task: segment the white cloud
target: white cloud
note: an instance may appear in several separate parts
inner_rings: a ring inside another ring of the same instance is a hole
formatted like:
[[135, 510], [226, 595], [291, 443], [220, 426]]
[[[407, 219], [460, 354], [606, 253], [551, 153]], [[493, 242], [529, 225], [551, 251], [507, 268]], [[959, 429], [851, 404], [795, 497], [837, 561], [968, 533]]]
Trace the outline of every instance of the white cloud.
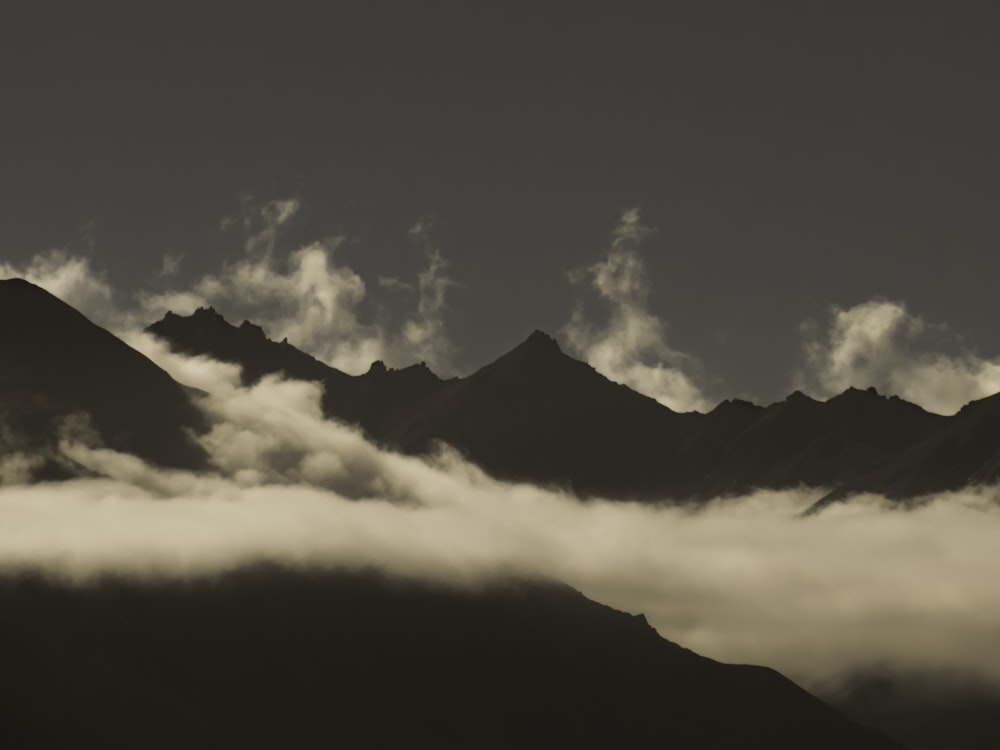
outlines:
[[939, 414], [953, 414], [967, 402], [1000, 392], [1000, 360], [984, 359], [967, 348], [943, 325], [930, 323], [909, 311], [903, 303], [885, 300], [871, 300], [846, 309], [835, 306], [831, 308], [829, 325], [825, 330], [811, 320], [801, 326], [805, 366], [796, 373], [797, 386], [820, 397], [835, 395], [852, 386], [862, 388], [874, 386], [881, 392], [898, 396]]
[[[440, 250], [429, 245], [429, 225], [421, 220], [409, 235], [424, 244], [427, 264], [418, 274], [415, 287], [418, 294], [411, 310], [392, 315], [386, 310], [375, 320], [366, 319], [361, 309], [370, 296], [368, 288], [360, 275], [336, 258], [347, 241], [342, 236], [313, 241], [286, 253], [281, 250], [281, 234], [301, 209], [297, 198], [259, 203], [245, 201], [240, 214], [226, 219], [222, 227], [238, 229], [246, 234], [243, 256], [196, 280], [190, 289], [140, 290], [129, 298], [115, 293], [104, 274], [93, 269], [88, 258], [73, 255], [62, 249], [38, 254], [25, 266], [0, 262], [0, 277], [17, 276], [33, 281], [75, 307], [97, 323], [121, 335], [130, 335], [162, 317], [168, 310], [184, 316], [201, 306], [214, 306], [234, 323], [247, 319], [261, 326], [272, 340], [284, 339], [323, 361], [351, 373], [364, 372], [377, 358], [396, 368], [423, 361], [441, 374], [450, 374], [453, 349], [444, 321], [447, 291], [454, 283], [447, 274], [447, 263]], [[166, 255], [156, 277], [159, 285], [173, 280], [179, 268], [179, 256]]]
[[182, 259], [180, 255], [169, 253], [165, 253], [162, 259], [160, 274], [162, 278], [167, 279], [176, 276], [180, 270]]
[[584, 359], [608, 378], [623, 383], [677, 411], [706, 410], [715, 405], [704, 394], [697, 382], [703, 368], [697, 358], [673, 349], [667, 341], [667, 324], [650, 311], [648, 303], [649, 291], [645, 264], [638, 247], [653, 231], [641, 223], [638, 209], [625, 210], [619, 224], [613, 232], [611, 250], [603, 261], [570, 273], [571, 281], [576, 285], [589, 287], [611, 310], [604, 325], [592, 325], [583, 301], [578, 302], [564, 331], [570, 351]]
[[431, 226], [428, 220], [421, 218], [409, 231], [410, 238], [422, 245], [427, 259], [427, 266], [418, 273], [418, 302], [416, 314], [405, 321], [402, 330], [402, 336], [408, 350], [420, 355], [419, 359], [430, 364], [432, 368], [449, 368], [453, 354], [453, 346], [445, 330], [443, 317], [446, 310], [446, 295], [449, 288], [456, 284], [447, 274], [448, 264], [440, 250], [432, 245], [430, 236]]

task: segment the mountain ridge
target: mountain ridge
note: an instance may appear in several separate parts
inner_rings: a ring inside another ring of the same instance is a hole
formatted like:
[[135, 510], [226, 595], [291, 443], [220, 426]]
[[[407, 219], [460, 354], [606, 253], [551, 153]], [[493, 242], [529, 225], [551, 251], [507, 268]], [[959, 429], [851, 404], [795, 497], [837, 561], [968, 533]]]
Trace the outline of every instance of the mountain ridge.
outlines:
[[[391, 449], [420, 456], [446, 442], [496, 478], [553, 486], [579, 495], [662, 502], [692, 502], [768, 489], [807, 487], [828, 489], [813, 510], [859, 493], [875, 493], [902, 503], [930, 493], [995, 482], [1000, 476], [1000, 394], [972, 402], [948, 418], [875, 390], [850, 388], [822, 403], [797, 391], [767, 407], [736, 399], [722, 402], [707, 413], [679, 413], [600, 374], [592, 366], [565, 354], [554, 337], [536, 330], [512, 350], [463, 378], [441, 379], [422, 363], [395, 370], [375, 361], [366, 373], [352, 376], [327, 365], [285, 341], [275, 342], [249, 320], [235, 326], [212, 308], [201, 308], [189, 317], [169, 313], [146, 329], [177, 351], [239, 364], [245, 385], [272, 373], [321, 383], [323, 414], [360, 427], [370, 439]], [[46, 457], [37, 477], [64, 478], [81, 473], [57, 449], [61, 427], [85, 413], [105, 445], [169, 467], [207, 469], [207, 456], [191, 436], [206, 426], [189, 393], [157, 366], [53, 296], [23, 280], [0, 281], [0, 356], [8, 364], [0, 378], [0, 409], [5, 414], [0, 453], [20, 448]]]
[[[876, 492], [901, 501], [922, 494], [924, 484], [936, 491], [961, 488], [971, 481], [985, 483], [1000, 478], [1000, 416], [989, 418], [990, 409], [976, 401], [951, 418], [934, 414], [900, 398], [853, 387], [823, 402], [796, 391], [781, 401], [765, 406], [738, 399], [723, 401], [706, 414], [677, 412], [600, 374], [590, 365], [565, 355], [555, 338], [536, 329], [521, 344], [465, 377], [442, 380], [427, 370], [420, 385], [403, 387], [403, 371], [374, 366], [364, 375], [352, 376], [318, 362], [312, 376], [324, 384], [323, 406], [327, 416], [357, 424], [373, 439], [393, 449], [420, 454], [442, 440], [498, 478], [555, 485], [579, 494], [652, 500], [693, 501], [754, 491], [805, 486], [831, 489], [817, 507], [860, 492]], [[278, 357], [265, 358], [259, 338], [242, 349], [234, 344], [239, 329], [229, 323], [213, 329], [215, 340], [201, 332], [196, 318], [171, 315], [146, 329], [182, 352], [208, 355], [238, 364], [249, 363], [256, 378], [264, 371], [295, 376]], [[958, 461], [950, 445], [956, 441], [977, 447]], [[935, 456], [948, 456], [949, 466], [936, 465]]]

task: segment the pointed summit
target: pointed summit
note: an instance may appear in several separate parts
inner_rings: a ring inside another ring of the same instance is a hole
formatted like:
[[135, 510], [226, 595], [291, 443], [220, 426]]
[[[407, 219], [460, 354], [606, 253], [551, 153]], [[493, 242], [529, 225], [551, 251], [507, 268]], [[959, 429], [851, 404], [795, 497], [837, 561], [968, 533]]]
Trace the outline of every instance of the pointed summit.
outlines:
[[820, 402], [804, 393], [800, 390], [795, 390], [786, 398], [784, 403], [791, 404], [818, 404]]
[[563, 352], [555, 338], [539, 330], [534, 330], [525, 340], [487, 367], [491, 367], [501, 363], [519, 366], [529, 365], [533, 367], [552, 368], [564, 367], [568, 363], [580, 364], [573, 358]]
[[540, 330], [536, 329], [529, 336], [522, 345], [523, 346], [538, 350], [550, 351], [560, 353], [562, 351], [556, 339]]

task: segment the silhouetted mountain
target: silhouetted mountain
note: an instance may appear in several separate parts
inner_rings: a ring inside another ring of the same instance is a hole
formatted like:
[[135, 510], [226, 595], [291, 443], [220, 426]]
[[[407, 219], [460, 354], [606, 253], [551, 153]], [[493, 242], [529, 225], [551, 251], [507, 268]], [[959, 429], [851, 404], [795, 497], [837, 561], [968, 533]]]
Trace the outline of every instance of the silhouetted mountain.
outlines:
[[202, 426], [201, 413], [191, 404], [185, 390], [156, 365], [46, 291], [21, 279], [0, 280], [0, 418], [0, 454], [19, 451], [47, 457], [38, 473], [42, 477], [70, 476], [75, 471], [55, 447], [70, 418], [76, 421], [75, 430], [96, 430], [105, 446], [131, 453], [163, 466], [197, 468], [205, 466], [206, 455], [186, 431]]
[[324, 383], [323, 409], [328, 416], [362, 424], [371, 434], [378, 435], [390, 430], [397, 412], [422, 399], [438, 388], [443, 382], [421, 364], [398, 370], [386, 368], [383, 362], [374, 362], [368, 373], [362, 376], [349, 375], [318, 361], [283, 341], [279, 343], [267, 339], [259, 327], [245, 320], [239, 327], [230, 324], [212, 308], [200, 308], [190, 316], [184, 317], [169, 313], [160, 321], [148, 327], [147, 331], [165, 339], [175, 351], [191, 355], [206, 355], [220, 361], [238, 364], [242, 369], [241, 379], [245, 385], [256, 383], [265, 375], [277, 374], [290, 378]]
[[310, 748], [317, 747], [555, 748], [667, 747], [720, 750], [728, 748], [889, 750], [898, 746], [875, 732], [858, 726], [771, 669], [719, 664], [664, 640], [639, 616], [630, 616], [595, 603], [563, 585], [509, 582], [474, 590], [457, 590], [386, 579], [372, 574], [286, 572], [256, 568], [213, 580], [147, 584], [106, 581], [79, 589], [28, 578], [0, 580], [0, 642], [15, 645], [0, 656], [0, 745], [13, 748], [75, 748], [85, 743], [104, 748]]
[[[714, 455], [708, 450], [697, 458], [706, 469], [706, 489], [727, 492], [750, 487], [787, 487], [801, 484], [817, 487], [834, 487], [870, 471], [903, 452], [939, 427], [946, 419], [899, 399], [880, 396], [873, 388], [865, 391], [852, 388], [825, 402], [817, 401], [797, 391], [783, 401], [767, 407], [744, 429], [717, 440], [717, 445], [728, 444]], [[712, 487], [714, 474], [724, 481]]]
[[853, 388], [823, 403], [798, 392], [766, 408], [743, 401], [726, 401], [707, 414], [675, 412], [597, 373], [593, 368], [564, 354], [554, 339], [537, 331], [512, 351], [467, 377], [443, 381], [422, 366], [390, 371], [378, 362], [364, 375], [350, 376], [320, 363], [289, 346], [268, 341], [255, 327], [229, 325], [212, 310], [185, 317], [170, 315], [149, 328], [182, 352], [207, 355], [245, 366], [249, 382], [268, 372], [322, 381], [326, 415], [358, 424], [375, 440], [413, 454], [428, 451], [436, 441], [446, 441], [496, 477], [557, 485], [584, 495], [684, 500], [747, 492], [756, 488], [831, 487], [825, 503], [864, 490], [900, 499], [1000, 477], [1000, 406], [987, 399], [970, 405], [953, 417], [938, 416], [900, 399]]
[[457, 447], [473, 461], [498, 477], [561, 484], [582, 494], [625, 493], [653, 495], [683, 469], [663, 447], [680, 434], [693, 415], [678, 415], [624, 386], [610, 382], [591, 367], [562, 353], [554, 339], [537, 331], [515, 349], [466, 378], [448, 382], [429, 398], [412, 404], [398, 413], [393, 427], [376, 436], [411, 453], [426, 449], [437, 439]]
[[844, 481], [838, 488], [820, 501], [817, 507], [858, 492], [877, 492], [891, 498], [908, 498], [935, 492], [958, 489], [969, 485], [994, 483], [1000, 480], [1000, 394], [968, 403], [954, 416], [939, 419], [936, 429], [917, 432], [919, 439], [897, 454]]

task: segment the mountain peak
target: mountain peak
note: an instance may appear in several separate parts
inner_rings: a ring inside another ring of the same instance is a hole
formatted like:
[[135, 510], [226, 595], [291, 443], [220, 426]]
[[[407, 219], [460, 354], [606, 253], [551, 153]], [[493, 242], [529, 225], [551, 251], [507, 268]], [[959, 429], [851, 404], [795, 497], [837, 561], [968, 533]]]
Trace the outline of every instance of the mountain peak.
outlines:
[[799, 390], [794, 390], [785, 400], [786, 403], [793, 404], [819, 403], [818, 401]]
[[[48, 309], [71, 310], [73, 314], [79, 316], [78, 312], [43, 288], [25, 279], [17, 277], [0, 280], [0, 289], [3, 293], [4, 301], [13, 305], [28, 302], [37, 306], [45, 305]], [[37, 307], [35, 312], [43, 308]]]
[[520, 346], [530, 350], [545, 351], [556, 353], [563, 353], [556, 339], [540, 330], [536, 329], [530, 335]]
[[[252, 323], [245, 319], [239, 327], [240, 331], [255, 338], [262, 339], [267, 339], [266, 335], [262, 327]], [[285, 341], [287, 344], [287, 337]]]
[[30, 287], [35, 287], [35, 285], [23, 278], [19, 277], [13, 277], [0, 280], [0, 284], [9, 285], [10, 288], [23, 287], [21, 288]]
[[850, 386], [840, 395], [861, 396], [881, 396], [873, 385], [865, 389], [861, 389], [854, 386]]
[[[211, 306], [206, 307], [202, 306], [197, 308], [194, 313], [190, 317], [197, 319], [215, 319], [225, 321], [224, 317]], [[176, 315], [173, 313], [168, 311], [167, 316]]]
[[758, 412], [763, 411], [763, 407], [745, 399], [735, 398], [722, 400], [710, 413], [721, 413]]

